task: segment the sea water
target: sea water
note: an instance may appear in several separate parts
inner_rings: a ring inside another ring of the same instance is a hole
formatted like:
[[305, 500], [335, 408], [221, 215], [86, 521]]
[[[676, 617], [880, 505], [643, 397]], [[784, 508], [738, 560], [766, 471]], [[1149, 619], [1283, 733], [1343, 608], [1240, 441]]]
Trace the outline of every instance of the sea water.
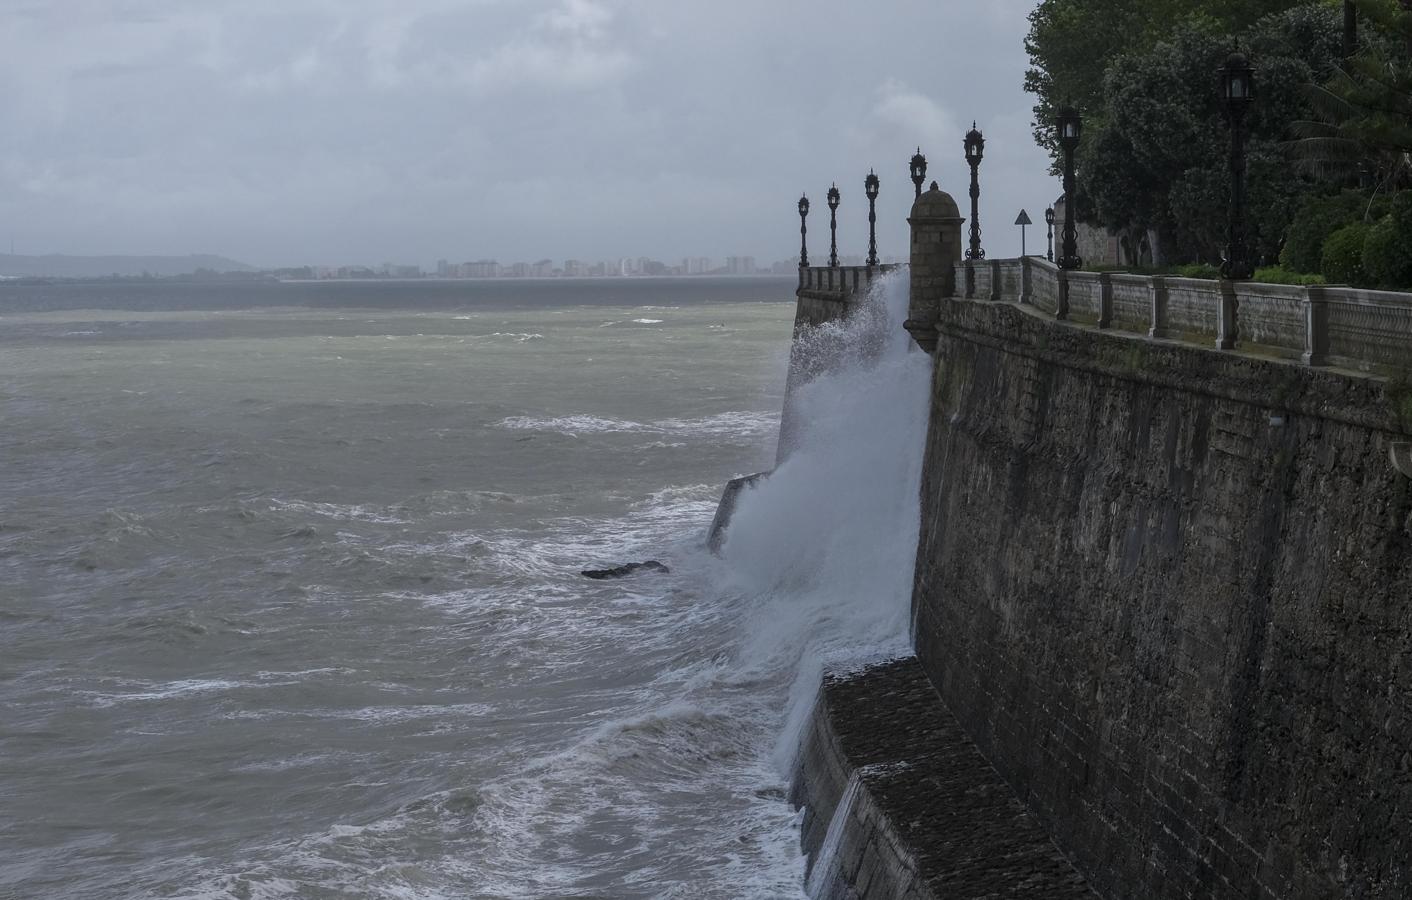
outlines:
[[[723, 481], [772, 465], [792, 321], [792, 280], [695, 279], [477, 284], [6, 286], [0, 292], [0, 898], [373, 898], [763, 898], [803, 896], [796, 813], [784, 798], [794, 741], [824, 663], [854, 665], [904, 648], [928, 364], [900, 330], [906, 291], [893, 282], [854, 326], [821, 332], [837, 364], [796, 396], [806, 428], [778, 473], [743, 498], [720, 560], [703, 547]], [[578, 572], [650, 559], [672, 570], [594, 582]]]

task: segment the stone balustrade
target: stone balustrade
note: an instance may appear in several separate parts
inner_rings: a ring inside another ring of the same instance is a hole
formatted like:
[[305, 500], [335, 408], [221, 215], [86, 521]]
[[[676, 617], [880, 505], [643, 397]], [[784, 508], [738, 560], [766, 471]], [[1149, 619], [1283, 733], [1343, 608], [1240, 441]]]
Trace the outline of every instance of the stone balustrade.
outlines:
[[1214, 345], [1218, 349], [1244, 348], [1301, 361], [1306, 364], [1386, 373], [1412, 369], [1412, 294], [1324, 285], [1298, 286], [1114, 273], [1066, 271], [1038, 256], [1019, 259], [954, 262], [955, 296], [971, 299], [1016, 302], [1076, 323], [1161, 339]]
[[816, 325], [846, 317], [849, 306], [866, 296], [873, 282], [884, 274], [897, 268], [896, 263], [878, 266], [822, 267], [801, 268], [797, 296], [799, 300], [797, 324]]

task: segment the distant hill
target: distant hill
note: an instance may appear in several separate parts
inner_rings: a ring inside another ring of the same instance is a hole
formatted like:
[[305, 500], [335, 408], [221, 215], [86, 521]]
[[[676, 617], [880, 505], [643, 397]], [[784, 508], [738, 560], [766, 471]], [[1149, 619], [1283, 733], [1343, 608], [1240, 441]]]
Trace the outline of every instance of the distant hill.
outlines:
[[116, 274], [122, 276], [141, 276], [145, 274], [164, 277], [192, 274], [201, 268], [218, 272], [255, 271], [253, 266], [215, 255], [165, 256], [78, 256], [56, 255], [34, 256], [0, 254], [0, 277], [97, 278]]

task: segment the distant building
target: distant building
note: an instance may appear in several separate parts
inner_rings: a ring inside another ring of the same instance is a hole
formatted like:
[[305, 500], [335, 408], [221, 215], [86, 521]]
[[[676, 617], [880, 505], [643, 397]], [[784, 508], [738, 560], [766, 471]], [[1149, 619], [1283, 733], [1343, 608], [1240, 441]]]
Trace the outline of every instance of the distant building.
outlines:
[[[1115, 266], [1135, 263], [1134, 256], [1141, 264], [1152, 265], [1151, 243], [1145, 243], [1134, 252], [1126, 252], [1119, 234], [1093, 225], [1076, 222], [1075, 234], [1078, 253], [1085, 266]], [[1064, 199], [1062, 195], [1054, 204], [1056, 222], [1054, 239], [1056, 260], [1062, 255], [1062, 225], [1065, 214]]]
[[494, 260], [481, 260], [474, 262], [466, 262], [459, 266], [458, 277], [467, 278], [495, 278], [502, 274], [501, 266]]

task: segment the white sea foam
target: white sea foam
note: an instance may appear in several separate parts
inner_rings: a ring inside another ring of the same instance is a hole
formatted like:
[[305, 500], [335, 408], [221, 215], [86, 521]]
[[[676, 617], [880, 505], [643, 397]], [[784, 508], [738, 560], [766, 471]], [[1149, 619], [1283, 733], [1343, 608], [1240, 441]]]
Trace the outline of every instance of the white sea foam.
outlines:
[[778, 426], [778, 414], [760, 411], [730, 411], [693, 418], [673, 418], [645, 422], [583, 414], [551, 417], [515, 416], [501, 420], [497, 425], [505, 429], [553, 432], [573, 436], [601, 433], [631, 433], [712, 438], [731, 437], [755, 439], [770, 433]]
[[664, 322], [664, 320], [647, 318], [640, 318], [636, 319], [633, 319], [632, 322], [638, 324], [660, 324]]
[[311, 514], [336, 521], [359, 521], [380, 524], [408, 524], [409, 520], [398, 516], [394, 516], [365, 505], [340, 504], [292, 499], [271, 498], [269, 502], [270, 508], [274, 511]]
[[224, 692], [240, 688], [265, 687], [270, 685], [249, 682], [218, 679], [186, 679], [159, 684], [144, 682], [133, 684], [141, 684], [144, 689], [112, 692], [76, 691], [75, 695], [87, 698], [93, 707], [104, 708], [127, 702], [152, 702], [196, 695]]

